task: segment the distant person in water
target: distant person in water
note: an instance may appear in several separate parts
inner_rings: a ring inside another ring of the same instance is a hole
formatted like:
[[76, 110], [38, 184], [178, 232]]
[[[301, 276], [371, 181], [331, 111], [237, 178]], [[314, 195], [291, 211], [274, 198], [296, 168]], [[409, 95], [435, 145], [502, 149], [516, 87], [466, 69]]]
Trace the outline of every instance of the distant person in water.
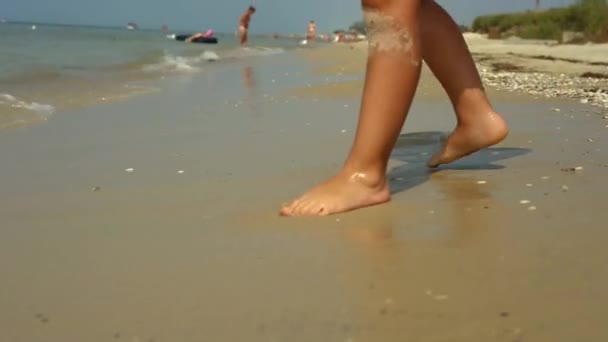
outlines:
[[214, 36], [214, 32], [212, 29], [208, 29], [205, 33], [197, 33], [191, 36], [186, 39], [186, 42], [191, 42], [196, 39], [201, 38], [211, 38]]
[[239, 21], [238, 33], [240, 40], [240, 45], [243, 47], [247, 46], [248, 38], [248, 30], [251, 17], [256, 11], [256, 8], [253, 6], [251, 6], [240, 16]]
[[339, 213], [384, 203], [390, 200], [390, 190], [386, 175], [388, 162], [412, 103], [419, 79], [423, 59], [441, 83], [453, 105], [457, 119], [457, 125], [440, 151], [430, 158], [427, 165], [432, 168], [449, 163], [502, 141], [508, 135], [508, 127], [501, 115], [494, 110], [485, 92], [477, 69], [458, 26], [446, 11], [435, 0], [362, 0], [363, 13], [368, 31], [368, 58], [358, 125], [350, 151], [343, 165], [337, 174], [281, 208], [280, 214], [286, 216], [321, 216]]
[[314, 41], [316, 37], [317, 33], [316, 32], [316, 25], [315, 21], [311, 20], [308, 25], [307, 30], [306, 39], [310, 42]]

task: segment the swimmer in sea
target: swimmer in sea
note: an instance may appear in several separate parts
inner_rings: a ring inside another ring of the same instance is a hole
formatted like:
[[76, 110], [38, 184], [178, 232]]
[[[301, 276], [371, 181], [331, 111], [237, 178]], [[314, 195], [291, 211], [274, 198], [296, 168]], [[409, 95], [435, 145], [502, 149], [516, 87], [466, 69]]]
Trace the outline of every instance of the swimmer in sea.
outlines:
[[386, 175], [389, 157], [400, 133], [413, 100], [419, 79], [423, 59], [443, 86], [453, 106], [457, 120], [457, 125], [440, 151], [430, 158], [427, 165], [433, 169], [503, 141], [508, 133], [508, 127], [501, 115], [494, 110], [485, 92], [477, 69], [458, 26], [447, 12], [435, 0], [362, 0], [364, 18], [367, 26], [369, 51], [358, 125], [351, 149], [343, 165], [336, 175], [281, 208], [280, 214], [284, 216], [322, 216], [344, 212], [388, 202], [390, 198], [390, 191]]
[[215, 32], [211, 29], [209, 29], [204, 33], [197, 33], [191, 36], [186, 39], [186, 42], [191, 42], [196, 39], [199, 38], [209, 38], [213, 37], [214, 33]]
[[307, 30], [306, 39], [310, 42], [314, 41], [314, 40], [316, 37], [316, 25], [315, 21], [311, 20], [308, 25]]
[[251, 17], [256, 11], [256, 9], [254, 6], [250, 6], [245, 13], [243, 13], [239, 19], [239, 23], [238, 32], [240, 40], [240, 45], [243, 47], [247, 46], [248, 36], [248, 30]]

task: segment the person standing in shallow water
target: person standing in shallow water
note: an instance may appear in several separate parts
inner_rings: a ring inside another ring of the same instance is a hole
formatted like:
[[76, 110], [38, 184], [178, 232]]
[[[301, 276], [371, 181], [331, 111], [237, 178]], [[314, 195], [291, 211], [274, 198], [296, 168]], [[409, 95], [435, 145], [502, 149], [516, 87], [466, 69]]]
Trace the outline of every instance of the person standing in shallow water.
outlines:
[[316, 36], [316, 25], [315, 21], [311, 20], [308, 24], [306, 38], [309, 42], [313, 42], [315, 40]]
[[238, 33], [240, 40], [240, 45], [243, 47], [247, 46], [248, 38], [248, 31], [249, 25], [252, 15], [256, 12], [256, 8], [253, 6], [251, 6], [240, 16], [239, 21]]
[[363, 93], [357, 129], [351, 149], [342, 168], [337, 174], [280, 209], [280, 214], [284, 216], [321, 216], [339, 213], [384, 203], [390, 200], [390, 192], [386, 175], [389, 157], [400, 133], [413, 100], [420, 75], [423, 59], [441, 83], [452, 103], [457, 119], [457, 125], [443, 148], [428, 161], [428, 166], [434, 168], [442, 164], [446, 164], [504, 140], [508, 133], [508, 127], [501, 115], [494, 110], [485, 93], [478, 71], [458, 26], [447, 12], [433, 0], [362, 0], [363, 12], [368, 31], [369, 52]]

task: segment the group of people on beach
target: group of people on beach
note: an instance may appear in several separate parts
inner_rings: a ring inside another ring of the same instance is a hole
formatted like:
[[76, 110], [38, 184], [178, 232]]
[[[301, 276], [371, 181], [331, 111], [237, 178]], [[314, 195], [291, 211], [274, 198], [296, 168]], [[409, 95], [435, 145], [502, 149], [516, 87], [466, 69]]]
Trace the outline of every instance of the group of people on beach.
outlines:
[[[238, 23], [237, 35], [238, 35], [240, 44], [242, 47], [246, 47], [248, 42], [248, 35], [249, 25], [252, 17], [256, 10], [255, 6], [251, 5], [239, 18]], [[316, 24], [314, 20], [311, 20], [308, 24], [306, 36], [307, 41], [311, 42], [315, 40], [317, 33]], [[196, 39], [201, 38], [211, 38], [214, 34], [213, 30], [209, 29], [204, 33], [197, 33], [193, 35], [186, 39], [187, 42], [191, 42]]]
[[[446, 92], [453, 106], [457, 120], [456, 127], [441, 150], [428, 161], [428, 167], [434, 168], [451, 162], [504, 140], [508, 133], [508, 127], [501, 115], [494, 110], [486, 94], [479, 74], [459, 27], [448, 13], [434, 0], [362, 0], [363, 17], [367, 28], [368, 49], [368, 59], [357, 130], [349, 153], [341, 169], [332, 177], [280, 209], [280, 214], [284, 216], [321, 216], [345, 212], [390, 201], [390, 190], [386, 175], [389, 158], [409, 112], [418, 85], [423, 61], [427, 64]], [[246, 45], [250, 20], [256, 9], [252, 5], [240, 16], [238, 32], [242, 46]], [[316, 24], [311, 20], [307, 32], [307, 38], [312, 39], [316, 36]]]

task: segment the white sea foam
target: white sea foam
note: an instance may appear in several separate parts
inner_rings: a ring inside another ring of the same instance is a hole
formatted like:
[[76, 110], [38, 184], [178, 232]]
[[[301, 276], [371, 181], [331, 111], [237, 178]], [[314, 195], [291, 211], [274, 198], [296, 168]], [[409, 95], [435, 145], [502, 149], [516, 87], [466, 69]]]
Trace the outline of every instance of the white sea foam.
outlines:
[[175, 56], [170, 54], [165, 54], [160, 62], [152, 64], [145, 65], [143, 68], [144, 71], [153, 72], [169, 72], [173, 71], [180, 72], [195, 72], [201, 69], [195, 65], [197, 61], [192, 58], [179, 56]]
[[205, 51], [201, 56], [202, 59], [206, 61], [216, 61], [220, 59], [220, 56], [216, 53], [213, 51]]
[[52, 115], [55, 111], [55, 108], [51, 105], [47, 104], [43, 104], [35, 102], [29, 102], [21, 100], [14, 96], [10, 94], [0, 94], [0, 106], [13, 108], [18, 109], [24, 109], [34, 113], [45, 119]]
[[260, 56], [268, 56], [282, 53], [284, 50], [280, 48], [256, 47], [248, 48], [236, 48], [231, 50], [219, 51], [218, 52], [210, 50], [205, 51], [199, 55], [185, 57], [185, 56], [174, 55], [166, 52], [160, 61], [155, 63], [143, 66], [143, 70], [147, 72], [170, 72], [189, 73], [201, 71], [204, 67], [204, 62], [215, 62], [221, 60], [239, 59], [244, 58]]
[[50, 116], [55, 112], [55, 108], [51, 105], [24, 101], [10, 94], [0, 94], [0, 129], [25, 125], [34, 122], [47, 121]]

